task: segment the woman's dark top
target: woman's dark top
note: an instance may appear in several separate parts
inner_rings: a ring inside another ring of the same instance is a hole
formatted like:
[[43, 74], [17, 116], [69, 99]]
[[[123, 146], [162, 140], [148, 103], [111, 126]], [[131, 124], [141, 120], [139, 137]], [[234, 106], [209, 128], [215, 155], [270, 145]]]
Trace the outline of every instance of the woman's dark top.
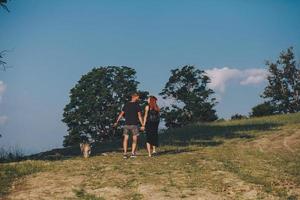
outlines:
[[[149, 109], [148, 111], [147, 120], [145, 127], [146, 134], [147, 138], [147, 143], [148, 143], [154, 146], [158, 146], [158, 134], [159, 118], [156, 120], [150, 120], [152, 117], [152, 119], [154, 118], [153, 115], [158, 115], [159, 117], [159, 111]], [[153, 116], [150, 116], [151, 115]]]

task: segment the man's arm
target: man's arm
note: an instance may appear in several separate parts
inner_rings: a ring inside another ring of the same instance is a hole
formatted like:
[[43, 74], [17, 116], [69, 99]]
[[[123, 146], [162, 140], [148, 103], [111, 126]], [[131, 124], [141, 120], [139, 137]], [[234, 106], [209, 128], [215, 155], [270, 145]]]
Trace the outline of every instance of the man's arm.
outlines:
[[119, 120], [123, 117], [124, 113], [124, 111], [121, 111], [117, 118], [116, 123], [115, 121], [114, 126], [115, 128], [118, 124]]

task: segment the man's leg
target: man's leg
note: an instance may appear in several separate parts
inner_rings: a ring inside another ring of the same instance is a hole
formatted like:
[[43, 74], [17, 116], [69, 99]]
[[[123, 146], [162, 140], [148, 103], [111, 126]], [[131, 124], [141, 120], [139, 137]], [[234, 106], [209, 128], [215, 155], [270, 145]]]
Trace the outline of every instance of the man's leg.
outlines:
[[128, 154], [127, 153], [128, 144], [128, 140], [129, 136], [126, 134], [124, 134], [123, 143], [123, 145], [124, 155]]
[[136, 149], [138, 136], [135, 134], [133, 135], [132, 148], [132, 153], [134, 156]]

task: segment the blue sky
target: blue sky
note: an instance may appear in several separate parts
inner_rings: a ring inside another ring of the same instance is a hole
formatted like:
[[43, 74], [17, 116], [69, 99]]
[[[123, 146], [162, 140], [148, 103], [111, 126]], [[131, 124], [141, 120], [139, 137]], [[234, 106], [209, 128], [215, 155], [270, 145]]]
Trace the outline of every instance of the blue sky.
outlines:
[[16, 146], [27, 152], [36, 152], [61, 146], [67, 128], [61, 121], [63, 108], [68, 102], [69, 91], [83, 75], [94, 67], [112, 65], [125, 65], [136, 69], [140, 88], [154, 94], [159, 93], [168, 79], [171, 69], [188, 64], [196, 66], [201, 69], [206, 70], [212, 79], [211, 87], [215, 90], [219, 103], [216, 109], [220, 117], [228, 118], [235, 113], [248, 114], [253, 106], [263, 101], [259, 96], [266, 84], [266, 69], [264, 64], [265, 60], [275, 60], [281, 51], [293, 45], [297, 58], [299, 58], [300, 46], [300, 1], [286, 0], [243, 1], [231, 0], [223, 1], [211, 0], [207, 1], [193, 0], [182, 1], [170, 0], [136, 0], [120, 1], [108, 0], [104, 1], [56, 0], [51, 1], [41, 0], [11, 0], [8, 5], [10, 13], [0, 9], [0, 50], [8, 49], [5, 59], [12, 68], [5, 72], [0, 72], [0, 130], [3, 136], [0, 140], [1, 146]]

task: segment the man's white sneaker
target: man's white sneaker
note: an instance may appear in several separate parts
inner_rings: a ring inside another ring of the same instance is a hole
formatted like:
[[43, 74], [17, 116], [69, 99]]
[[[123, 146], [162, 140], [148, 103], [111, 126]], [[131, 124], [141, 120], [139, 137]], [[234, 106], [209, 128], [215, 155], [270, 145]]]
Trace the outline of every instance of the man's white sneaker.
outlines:
[[135, 154], [131, 154], [130, 158], [136, 158], [136, 155]]

